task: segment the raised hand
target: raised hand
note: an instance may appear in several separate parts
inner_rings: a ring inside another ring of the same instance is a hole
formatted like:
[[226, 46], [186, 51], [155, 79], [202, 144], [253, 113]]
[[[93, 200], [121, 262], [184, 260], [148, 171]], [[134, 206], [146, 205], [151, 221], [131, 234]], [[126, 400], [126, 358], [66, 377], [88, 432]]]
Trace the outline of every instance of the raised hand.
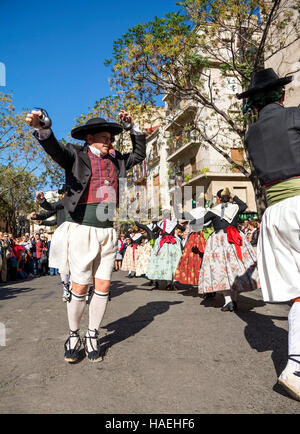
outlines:
[[43, 202], [45, 199], [44, 193], [42, 192], [37, 192], [36, 194], [36, 198], [38, 202]]
[[121, 110], [121, 112], [119, 114], [120, 120], [123, 122], [129, 123], [133, 125], [133, 121], [131, 115], [127, 112], [125, 110]]
[[27, 220], [34, 220], [36, 217], [36, 212], [34, 212], [30, 213], [27, 217]]
[[26, 117], [26, 122], [28, 122], [31, 127], [38, 129], [42, 129], [42, 127], [40, 124], [40, 117], [42, 116], [42, 112], [39, 110], [32, 110], [30, 114], [29, 112]]

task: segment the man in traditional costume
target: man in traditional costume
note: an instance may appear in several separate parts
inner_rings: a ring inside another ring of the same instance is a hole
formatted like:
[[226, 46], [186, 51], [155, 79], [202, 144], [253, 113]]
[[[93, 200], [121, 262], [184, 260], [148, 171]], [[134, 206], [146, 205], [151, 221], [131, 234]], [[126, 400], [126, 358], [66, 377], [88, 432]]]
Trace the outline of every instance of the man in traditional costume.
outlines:
[[231, 194], [228, 188], [217, 191], [217, 205], [209, 210], [199, 222], [207, 223], [211, 221], [214, 231], [208, 239], [203, 256], [199, 279], [198, 290], [199, 294], [208, 294], [218, 292], [223, 294], [225, 302], [221, 310], [224, 312], [237, 310], [237, 297], [239, 293], [244, 292], [251, 291], [258, 288], [259, 284], [255, 251], [242, 232], [238, 232], [238, 215], [246, 210], [247, 204], [241, 201], [238, 197]]
[[285, 368], [279, 377], [278, 381], [294, 399], [300, 400], [300, 281], [299, 277], [300, 263], [300, 113], [300, 107], [284, 107], [284, 86], [292, 81], [292, 76], [279, 78], [272, 68], [252, 72], [249, 90], [237, 95], [237, 98], [246, 100], [242, 110], [259, 113], [256, 121], [250, 125], [245, 138], [245, 146], [247, 150], [261, 184], [265, 188], [268, 206], [263, 216], [261, 225], [257, 251], [258, 257], [258, 267], [264, 301], [269, 302], [291, 302], [292, 306], [288, 316], [289, 334], [288, 347], [288, 360]]
[[113, 139], [124, 130], [120, 124], [107, 121], [101, 118], [90, 119], [84, 125], [73, 128], [70, 135], [75, 139], [86, 141], [85, 145], [80, 147], [72, 144], [63, 144], [57, 141], [51, 129], [44, 130], [40, 123], [41, 111], [32, 111], [27, 117], [27, 122], [36, 129], [34, 135], [52, 159], [65, 169], [67, 192], [63, 199], [63, 205], [68, 211], [67, 221], [55, 231], [51, 245], [49, 265], [59, 269], [60, 273], [70, 273], [72, 277], [72, 286], [71, 299], [67, 304], [67, 308], [70, 333], [65, 345], [65, 361], [72, 363], [78, 360], [81, 343], [79, 332], [81, 318], [84, 311], [86, 297], [89, 286], [94, 283], [94, 293], [89, 306], [89, 320], [88, 329], [84, 339], [84, 346], [89, 361], [94, 362], [102, 360], [98, 338], [98, 330], [106, 309], [109, 293], [110, 283], [117, 247], [117, 236], [113, 224], [114, 211], [119, 199], [119, 181], [126, 178], [126, 171], [145, 159], [146, 136], [137, 129], [128, 113], [121, 111], [120, 116], [121, 121], [132, 123], [131, 136], [133, 148], [132, 153], [122, 154], [112, 148]]

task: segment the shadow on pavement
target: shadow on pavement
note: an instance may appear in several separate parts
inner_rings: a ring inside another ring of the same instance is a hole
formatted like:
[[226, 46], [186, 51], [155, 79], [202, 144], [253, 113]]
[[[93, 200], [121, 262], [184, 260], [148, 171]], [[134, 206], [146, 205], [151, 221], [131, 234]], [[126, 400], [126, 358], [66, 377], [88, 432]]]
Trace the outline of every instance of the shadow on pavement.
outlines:
[[101, 327], [112, 333], [99, 340], [103, 349], [103, 355], [106, 354], [110, 347], [119, 343], [138, 333], [153, 321], [157, 315], [163, 314], [169, 310], [170, 306], [183, 303], [180, 301], [171, 302], [167, 301], [156, 301], [154, 302], [150, 302], [145, 305], [138, 308], [129, 316], [121, 318], [118, 320]]
[[[239, 312], [248, 312], [254, 308], [256, 307], [260, 307], [265, 306], [265, 302], [239, 294], [237, 299], [238, 311]], [[222, 294], [220, 294], [216, 293], [216, 296], [211, 298], [204, 299], [199, 303], [205, 307], [216, 308], [220, 309], [224, 304], [224, 298]]]
[[124, 293], [129, 292], [138, 288], [138, 285], [131, 285], [126, 282], [122, 281], [112, 281], [111, 286], [111, 298], [114, 298], [123, 294]]
[[[236, 315], [246, 323], [245, 332], [244, 330], [245, 336], [250, 346], [254, 349], [259, 352], [271, 351], [272, 352], [271, 356], [277, 376], [278, 377], [286, 366], [288, 353], [288, 332], [274, 324], [273, 320], [282, 321], [287, 321], [287, 316], [279, 316], [265, 315], [254, 312], [238, 312], [237, 310]], [[281, 386], [277, 382], [273, 387], [274, 391], [284, 396], [289, 397], [289, 396]]]
[[250, 346], [254, 349], [259, 352], [272, 351], [271, 359], [272, 358], [277, 375], [279, 375], [285, 367], [287, 360], [288, 336], [288, 332], [282, 328], [274, 324], [273, 320], [287, 321], [287, 316], [279, 316], [265, 315], [255, 312], [241, 312], [237, 311], [234, 313], [246, 323], [244, 334]]
[[1, 287], [0, 290], [0, 300], [5, 300], [9, 299], [14, 298], [23, 293], [27, 293], [36, 290], [36, 288], [25, 287], [25, 288], [14, 287], [10, 288], [5, 287]]

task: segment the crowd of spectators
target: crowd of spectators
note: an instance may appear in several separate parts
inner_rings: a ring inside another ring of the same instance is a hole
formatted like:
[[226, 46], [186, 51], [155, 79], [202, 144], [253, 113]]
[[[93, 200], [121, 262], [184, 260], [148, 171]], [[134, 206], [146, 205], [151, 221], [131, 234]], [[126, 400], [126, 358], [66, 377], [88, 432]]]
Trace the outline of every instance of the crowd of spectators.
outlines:
[[58, 270], [49, 268], [48, 263], [49, 251], [51, 242], [41, 229], [40, 232], [30, 236], [29, 232], [18, 238], [14, 237], [11, 233], [6, 233], [0, 232], [0, 282], [14, 281], [43, 276], [50, 274], [51, 275], [58, 274]]

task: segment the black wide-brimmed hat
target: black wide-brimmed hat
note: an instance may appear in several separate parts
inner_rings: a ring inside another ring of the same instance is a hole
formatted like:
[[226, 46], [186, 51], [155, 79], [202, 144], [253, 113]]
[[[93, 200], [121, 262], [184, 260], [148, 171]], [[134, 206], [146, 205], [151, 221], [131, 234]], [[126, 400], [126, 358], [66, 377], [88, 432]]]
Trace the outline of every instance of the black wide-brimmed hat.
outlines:
[[257, 93], [265, 90], [269, 90], [273, 88], [283, 86], [289, 83], [293, 80], [293, 76], [289, 76], [280, 78], [271, 67], [266, 69], [252, 72], [250, 81], [250, 85], [249, 89], [241, 93], [236, 95], [238, 99], [247, 98]]
[[86, 124], [73, 128], [71, 132], [71, 136], [76, 139], [82, 140], [86, 139], [87, 134], [93, 134], [104, 131], [111, 133], [112, 136], [118, 135], [122, 132], [123, 128], [120, 124], [109, 122], [102, 118], [92, 118], [87, 121]]

